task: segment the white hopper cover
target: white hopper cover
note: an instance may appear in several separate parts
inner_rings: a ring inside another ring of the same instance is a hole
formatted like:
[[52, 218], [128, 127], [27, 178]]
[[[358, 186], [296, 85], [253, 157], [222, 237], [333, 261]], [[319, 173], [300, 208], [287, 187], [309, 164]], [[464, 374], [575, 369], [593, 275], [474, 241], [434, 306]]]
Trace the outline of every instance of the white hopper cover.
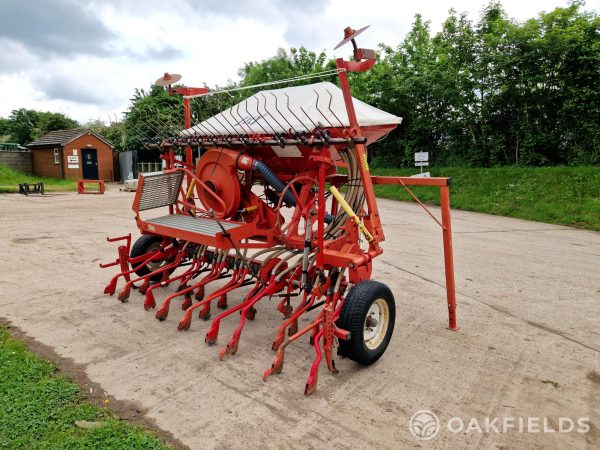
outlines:
[[[289, 128], [296, 131], [312, 132], [317, 124], [324, 128], [349, 127], [349, 122], [341, 89], [328, 81], [307, 85], [262, 91], [226, 110], [186, 130], [182, 130], [182, 135], [220, 136], [227, 135], [288, 133]], [[353, 98], [357, 119], [360, 126], [375, 126], [401, 124], [402, 118], [393, 115]]]

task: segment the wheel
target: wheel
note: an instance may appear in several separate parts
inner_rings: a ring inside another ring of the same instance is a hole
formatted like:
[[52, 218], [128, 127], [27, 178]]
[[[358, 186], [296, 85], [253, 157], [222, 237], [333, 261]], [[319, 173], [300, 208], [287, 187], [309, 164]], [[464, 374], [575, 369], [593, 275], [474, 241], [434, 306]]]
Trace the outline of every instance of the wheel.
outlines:
[[337, 322], [337, 326], [350, 332], [350, 339], [346, 341], [339, 340], [338, 354], [364, 365], [372, 364], [383, 355], [392, 337], [395, 321], [395, 303], [393, 295], [389, 288], [384, 284], [373, 280], [367, 280], [354, 285], [350, 290], [344, 302]]
[[[163, 241], [162, 237], [151, 235], [143, 235], [136, 240], [131, 249], [130, 256], [132, 258], [138, 257], [150, 252], [158, 250], [161, 246]], [[163, 260], [159, 261], [153, 261], [136, 270], [136, 274], [141, 277], [161, 267], [166, 264], [167, 260]], [[160, 281], [163, 276], [163, 272], [150, 277], [151, 281]], [[171, 273], [173, 269], [168, 272]]]

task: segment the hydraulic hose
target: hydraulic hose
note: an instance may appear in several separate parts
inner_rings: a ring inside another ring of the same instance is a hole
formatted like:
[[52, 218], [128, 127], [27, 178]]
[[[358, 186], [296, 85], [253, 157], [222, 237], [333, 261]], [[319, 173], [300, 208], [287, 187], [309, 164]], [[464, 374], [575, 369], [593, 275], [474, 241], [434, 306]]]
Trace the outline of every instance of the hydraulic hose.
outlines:
[[[285, 183], [279, 179], [275, 173], [263, 162], [255, 159], [253, 163], [253, 169], [262, 174], [267, 184], [274, 188], [280, 195], [285, 188]], [[292, 206], [296, 206], [296, 202], [294, 196], [289, 189], [284, 196], [284, 200], [288, 205]]]
[[[272, 187], [280, 194], [284, 191], [286, 184], [278, 178], [278, 177], [264, 162], [255, 159], [252, 165], [253, 169], [262, 174], [266, 183]], [[284, 195], [284, 200], [286, 204], [292, 207], [296, 207], [296, 201], [292, 192], [288, 189]], [[334, 216], [326, 212], [325, 217], [325, 223], [329, 223], [334, 220]]]

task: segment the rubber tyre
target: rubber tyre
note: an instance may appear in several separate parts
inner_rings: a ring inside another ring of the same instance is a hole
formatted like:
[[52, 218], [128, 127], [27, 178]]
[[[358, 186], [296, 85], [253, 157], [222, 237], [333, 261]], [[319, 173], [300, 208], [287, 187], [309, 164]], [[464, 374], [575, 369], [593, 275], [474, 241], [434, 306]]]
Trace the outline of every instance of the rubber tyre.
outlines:
[[[143, 235], [136, 240], [131, 249], [130, 253], [130, 257], [134, 258], [148, 253], [148, 250], [151, 246], [162, 243], [163, 239], [162, 237], [153, 235]], [[144, 276], [150, 273], [151, 269], [147, 266], [143, 266], [134, 272], [139, 276]], [[163, 273], [161, 273], [151, 277], [150, 279], [155, 282], [161, 280], [163, 276]], [[170, 274], [173, 271], [169, 271]]]
[[[385, 284], [371, 280], [366, 280], [358, 283], [351, 288], [343, 304], [337, 323], [338, 327], [351, 333], [349, 341], [339, 340], [338, 354], [364, 365], [370, 365], [379, 359], [385, 351], [392, 337], [395, 321], [395, 302], [392, 292]], [[364, 341], [365, 321], [372, 304], [378, 299], [382, 299], [387, 305], [389, 316], [387, 327], [380, 343], [374, 348], [369, 348]]]

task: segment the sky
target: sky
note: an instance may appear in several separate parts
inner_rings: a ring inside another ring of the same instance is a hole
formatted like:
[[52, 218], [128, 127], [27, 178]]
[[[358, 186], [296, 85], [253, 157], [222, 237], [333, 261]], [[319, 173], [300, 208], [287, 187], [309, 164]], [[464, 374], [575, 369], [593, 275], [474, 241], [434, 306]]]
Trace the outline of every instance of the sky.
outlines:
[[[408, 2], [397, 0], [101, 0], [0, 0], [0, 117], [7, 117], [13, 109], [24, 108], [64, 113], [84, 124], [90, 120], [120, 120], [136, 88], [147, 88], [165, 72], [183, 74], [182, 82], [189, 86], [221, 85], [238, 80], [238, 69], [246, 62], [263, 60], [275, 55], [278, 48], [303, 47], [319, 52], [325, 50], [329, 56], [347, 57], [351, 51], [349, 44], [333, 52], [333, 48], [343, 37], [343, 29], [348, 26], [356, 29], [371, 25], [357, 40], [360, 47], [375, 48], [380, 41], [396, 47], [410, 29], [415, 13], [430, 21], [432, 32], [438, 31], [450, 8], [466, 13], [476, 22], [487, 0], [423, 0]], [[566, 0], [502, 0], [502, 4], [509, 17], [522, 21], [567, 4]], [[585, 10], [600, 11], [600, 0], [587, 0]]]

